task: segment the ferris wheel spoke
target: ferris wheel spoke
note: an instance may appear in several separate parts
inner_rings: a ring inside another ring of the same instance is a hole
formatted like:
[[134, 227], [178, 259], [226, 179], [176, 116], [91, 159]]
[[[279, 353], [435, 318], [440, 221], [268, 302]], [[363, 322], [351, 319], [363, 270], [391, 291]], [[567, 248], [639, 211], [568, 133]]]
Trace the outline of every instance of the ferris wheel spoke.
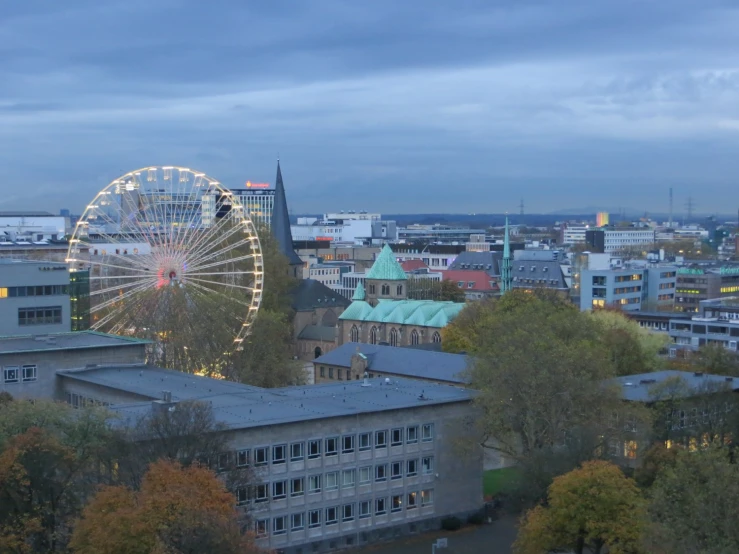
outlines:
[[148, 278], [146, 279], [140, 279], [131, 283], [127, 283], [108, 287], [103, 289], [93, 290], [90, 292], [90, 296], [96, 296], [122, 290], [128, 288], [135, 287], [144, 284], [148, 284], [156, 287], [157, 282], [157, 278]]
[[119, 302], [123, 302], [139, 293], [156, 287], [156, 283], [146, 282], [146, 283], [137, 285], [136, 287], [114, 297], [106, 300], [90, 308], [91, 313], [97, 312], [107, 307], [115, 304]]
[[[251, 242], [249, 239], [243, 239], [222, 249], [202, 257], [197, 258], [193, 263], [198, 265], [195, 267], [202, 267], [200, 264], [223, 256], [228, 253], [233, 251]], [[244, 254], [240, 256], [227, 258], [227, 261], [242, 261], [251, 258], [255, 255], [252, 253], [248, 254]]]
[[72, 260], [74, 261], [78, 261], [92, 265], [96, 266], [109, 268], [118, 269], [125, 271], [138, 271], [141, 273], [149, 275], [156, 275], [156, 272], [149, 269], [144, 270], [133, 267], [129, 267], [121, 266], [113, 264], [109, 264], [95, 260]]
[[[112, 219], [104, 212], [97, 214], [121, 233], [122, 227], [122, 220], [126, 220], [130, 223], [127, 218], [125, 213], [118, 206], [117, 213], [119, 221], [116, 221]], [[145, 235], [139, 232], [135, 232], [134, 237], [141, 242], [148, 243], [150, 242], [149, 238]], [[103, 231], [97, 231], [95, 234], [110, 238], [112, 243], [118, 243], [119, 241], [114, 237]], [[134, 217], [134, 223], [137, 223], [137, 217]], [[133, 216], [137, 216], [135, 212]]]
[[185, 277], [186, 280], [192, 276], [202, 277], [203, 276], [222, 276], [224, 277], [240, 275], [254, 275], [254, 271], [248, 270], [236, 270], [232, 271], [212, 272], [198, 272], [192, 273], [188, 272]]
[[235, 302], [243, 305], [248, 307], [250, 304], [249, 302], [233, 296], [226, 294], [219, 290], [214, 289], [198, 283], [189, 283], [189, 287], [190, 286], [202, 293], [214, 294], [230, 302]]
[[[222, 218], [211, 227], [205, 230], [194, 244], [190, 246], [190, 254], [194, 257], [198, 257], [216, 247], [236, 233], [243, 230], [239, 223], [234, 224], [233, 223], [232, 218], [227, 215]], [[229, 229], [228, 224], [232, 224]]]
[[[134, 265], [139, 265], [143, 268], [145, 268], [142, 259], [147, 254], [125, 254], [107, 253], [105, 255], [125, 260], [125, 261]], [[118, 245], [126, 251], [128, 243], [122, 242], [116, 238], [106, 233], [98, 233], [102, 238], [114, 245]], [[145, 237], [141, 237], [136, 241], [148, 243], [149, 242], [143, 238]]]
[[[256, 258], [255, 254], [250, 254], [232, 258], [230, 258], [211, 263], [202, 265], [191, 266], [187, 268], [189, 272], [196, 272], [205, 269], [210, 269], [229, 264], [234, 264], [243, 261]], [[256, 273], [256, 268], [251, 270], [252, 273]]]
[[246, 286], [220, 282], [216, 281], [208, 280], [197, 277], [189, 277], [188, 275], [188, 280], [193, 281], [200, 283], [206, 283], [222, 287], [231, 288], [236, 288], [246, 290], [251, 292], [255, 290], [254, 287], [248, 287]]

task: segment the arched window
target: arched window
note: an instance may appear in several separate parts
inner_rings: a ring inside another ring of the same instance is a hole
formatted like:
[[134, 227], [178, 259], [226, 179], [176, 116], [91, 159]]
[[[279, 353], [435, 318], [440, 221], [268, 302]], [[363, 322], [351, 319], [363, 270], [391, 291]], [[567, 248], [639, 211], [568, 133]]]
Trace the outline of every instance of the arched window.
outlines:
[[319, 358], [322, 354], [322, 350], [321, 348], [317, 346], [314, 351], [314, 358]]
[[390, 334], [390, 345], [393, 346], [398, 346], [399, 342], [399, 336], [400, 334], [398, 330], [394, 328], [392, 328]]
[[383, 284], [381, 288], [381, 294], [384, 295], [390, 295], [390, 286], [387, 284]]
[[411, 340], [411, 345], [418, 345], [419, 343], [419, 334], [417, 330], [413, 329], [411, 333], [410, 342]]
[[397, 294], [398, 296], [402, 296], [403, 292], [403, 285], [397, 285]]
[[373, 326], [370, 331], [370, 344], [377, 344], [378, 342], [378, 331], [377, 327]]
[[350, 341], [353, 342], [359, 342], [359, 331], [356, 325], [353, 325], [350, 331]]
[[433, 343], [441, 343], [441, 336], [439, 332], [435, 332], [433, 335], [432, 339]]

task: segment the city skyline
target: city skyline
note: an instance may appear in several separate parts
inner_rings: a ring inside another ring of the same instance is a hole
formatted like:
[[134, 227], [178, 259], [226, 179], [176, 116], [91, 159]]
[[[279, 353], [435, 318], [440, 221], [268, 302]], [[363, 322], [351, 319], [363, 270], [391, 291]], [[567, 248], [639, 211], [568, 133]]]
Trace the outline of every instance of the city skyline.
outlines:
[[248, 181], [274, 183], [275, 158], [281, 158], [289, 205], [295, 213], [364, 209], [389, 213], [516, 213], [522, 196], [528, 213], [548, 213], [583, 206], [621, 207], [667, 213], [669, 187], [674, 189], [674, 214], [683, 214], [686, 199], [693, 196], [695, 214], [736, 211], [725, 200], [732, 192], [739, 124], [739, 70], [733, 57], [739, 12], [726, 1], [696, 3], [572, 2], [554, 7], [535, 2], [414, 2], [353, 5], [326, 1], [253, 3], [222, 1], [186, 6], [174, 2], [112, 1], [73, 0], [57, 6], [35, 1], [4, 4], [0, 30], [0, 210], [69, 208], [77, 212], [115, 177], [145, 165], [173, 164], [197, 168], [235, 188]]

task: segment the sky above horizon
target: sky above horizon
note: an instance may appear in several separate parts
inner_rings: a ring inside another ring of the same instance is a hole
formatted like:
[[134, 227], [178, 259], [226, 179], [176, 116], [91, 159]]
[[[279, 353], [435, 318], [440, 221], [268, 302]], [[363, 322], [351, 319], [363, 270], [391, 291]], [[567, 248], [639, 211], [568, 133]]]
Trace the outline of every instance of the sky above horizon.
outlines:
[[361, 209], [391, 213], [517, 212], [521, 198], [531, 214], [583, 208], [667, 212], [669, 187], [674, 187], [675, 214], [683, 213], [687, 197], [693, 196], [696, 213], [735, 213], [734, 180], [739, 171], [739, 59], [739, 5], [729, 1], [570, 0], [566, 2], [515, 0], [374, 0], [368, 3], [333, 0], [289, 1], [197, 0], [3, 0], [0, 4], [0, 210], [69, 208], [77, 212], [116, 176], [146, 165], [178, 165], [196, 168], [235, 188], [248, 180], [274, 183], [276, 159], [279, 154], [291, 211], [299, 213]]

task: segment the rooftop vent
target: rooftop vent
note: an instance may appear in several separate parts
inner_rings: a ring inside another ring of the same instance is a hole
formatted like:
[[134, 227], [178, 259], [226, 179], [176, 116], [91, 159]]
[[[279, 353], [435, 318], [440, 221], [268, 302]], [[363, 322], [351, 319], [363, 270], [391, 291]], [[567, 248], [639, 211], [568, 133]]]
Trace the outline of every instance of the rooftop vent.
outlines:
[[172, 398], [172, 396], [171, 391], [164, 390], [163, 392], [162, 390], [162, 398], [164, 402], [171, 402]]

